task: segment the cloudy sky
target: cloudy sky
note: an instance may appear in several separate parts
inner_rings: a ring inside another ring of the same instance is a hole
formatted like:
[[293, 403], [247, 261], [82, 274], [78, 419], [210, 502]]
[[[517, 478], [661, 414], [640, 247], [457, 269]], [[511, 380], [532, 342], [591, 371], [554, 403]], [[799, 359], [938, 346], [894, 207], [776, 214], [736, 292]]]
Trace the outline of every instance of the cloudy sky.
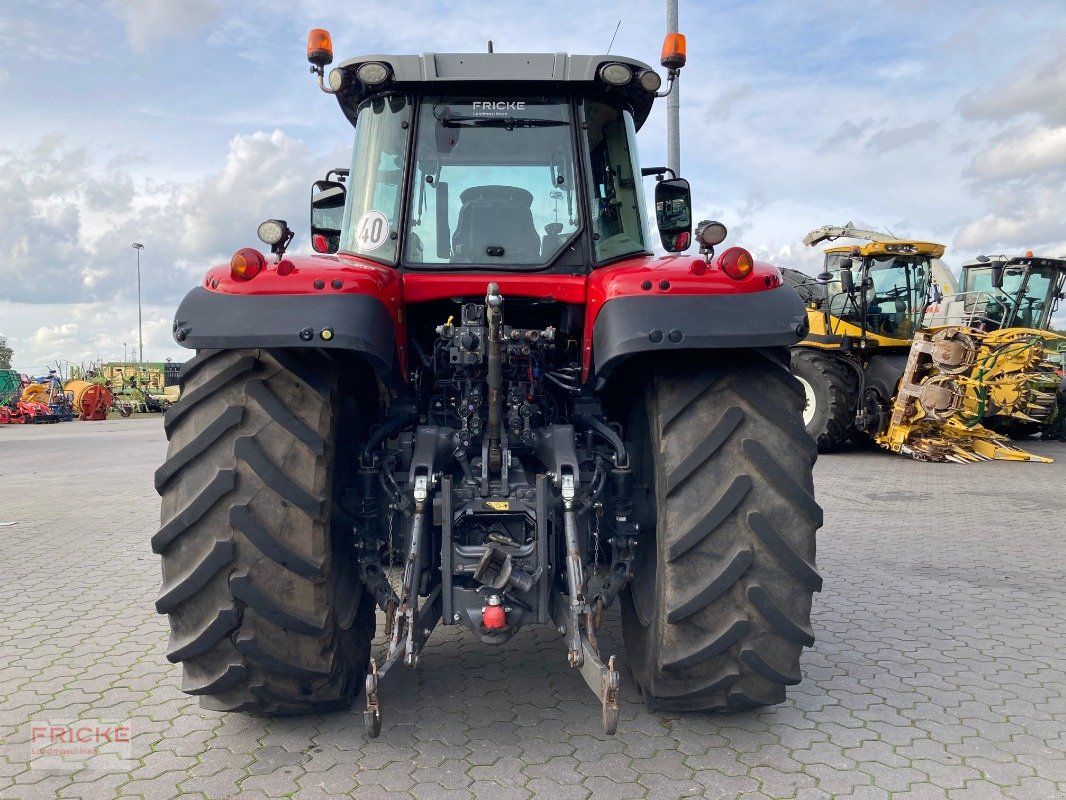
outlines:
[[[0, 327], [15, 350], [15, 367], [37, 373], [61, 360], [116, 359], [138, 339], [134, 240], [142, 243], [145, 359], [188, 357], [169, 337], [171, 314], [183, 294], [208, 267], [255, 240], [255, 226], [266, 217], [286, 217], [298, 232], [294, 248], [309, 251], [305, 222], [310, 183], [331, 167], [347, 164], [352, 131], [332, 100], [318, 91], [307, 72], [304, 49], [309, 27], [330, 28], [338, 60], [365, 52], [481, 51], [490, 37], [499, 51], [604, 52], [621, 18], [613, 51], [657, 63], [665, 12], [657, 0], [544, 0], [529, 17], [527, 2], [266, 0], [18, 0], [0, 4]], [[1056, 0], [1015, 3], [946, 0], [878, 2], [679, 0], [690, 56], [682, 81], [682, 165], [694, 188], [697, 215], [726, 221], [733, 241], [776, 263], [814, 271], [821, 257], [799, 243], [810, 228], [851, 221], [948, 244], [947, 264], [955, 266], [980, 253], [1066, 253], [1066, 4]], [[664, 108], [657, 109], [641, 133], [643, 163], [664, 162]]]

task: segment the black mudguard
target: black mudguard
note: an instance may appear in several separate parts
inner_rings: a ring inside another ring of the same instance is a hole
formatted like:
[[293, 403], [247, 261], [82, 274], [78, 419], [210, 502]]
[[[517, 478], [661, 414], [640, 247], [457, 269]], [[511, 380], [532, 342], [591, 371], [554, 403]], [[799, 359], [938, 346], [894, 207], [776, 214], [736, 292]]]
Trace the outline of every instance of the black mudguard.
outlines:
[[615, 368], [627, 358], [640, 353], [709, 349], [747, 349], [794, 345], [806, 335], [808, 328], [805, 307], [794, 289], [787, 284], [770, 290], [731, 295], [648, 295], [619, 297], [606, 302], [596, 319], [593, 332], [593, 362], [597, 385], [602, 386]]
[[869, 358], [865, 370], [865, 386], [869, 388], [875, 388], [887, 402], [891, 403], [896, 393], [897, 387], [905, 371], [908, 355], [904, 354], [878, 354]]
[[373, 296], [354, 294], [313, 295], [231, 295], [212, 292], [198, 286], [188, 293], [177, 310], [173, 327], [174, 339], [183, 346], [194, 349], [282, 348], [308, 348], [355, 351], [364, 356], [384, 382], [391, 383], [398, 377], [395, 325], [384, 304]]

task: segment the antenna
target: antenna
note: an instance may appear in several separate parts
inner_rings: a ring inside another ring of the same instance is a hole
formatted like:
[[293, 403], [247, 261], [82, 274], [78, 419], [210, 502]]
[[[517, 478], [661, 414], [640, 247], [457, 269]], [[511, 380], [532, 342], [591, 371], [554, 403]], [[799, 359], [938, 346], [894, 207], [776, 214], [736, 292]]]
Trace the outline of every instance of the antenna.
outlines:
[[621, 24], [621, 18], [617, 23], [608, 48], [606, 54], [609, 55], [613, 46], [616, 37]]
[[494, 49], [492, 40], [488, 40], [487, 51], [491, 55], [494, 51]]

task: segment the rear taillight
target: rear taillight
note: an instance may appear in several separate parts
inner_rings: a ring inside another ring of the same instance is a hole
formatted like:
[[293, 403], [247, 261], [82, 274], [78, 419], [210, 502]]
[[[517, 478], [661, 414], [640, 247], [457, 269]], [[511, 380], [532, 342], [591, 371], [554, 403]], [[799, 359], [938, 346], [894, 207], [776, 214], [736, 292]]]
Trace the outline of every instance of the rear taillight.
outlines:
[[740, 247], [731, 247], [723, 252], [717, 260], [717, 267], [728, 276], [736, 280], [744, 279], [751, 274], [754, 266], [753, 258], [748, 251]]
[[233, 277], [239, 280], [250, 280], [260, 273], [266, 266], [267, 260], [260, 252], [253, 248], [242, 248], [233, 255], [230, 264]]

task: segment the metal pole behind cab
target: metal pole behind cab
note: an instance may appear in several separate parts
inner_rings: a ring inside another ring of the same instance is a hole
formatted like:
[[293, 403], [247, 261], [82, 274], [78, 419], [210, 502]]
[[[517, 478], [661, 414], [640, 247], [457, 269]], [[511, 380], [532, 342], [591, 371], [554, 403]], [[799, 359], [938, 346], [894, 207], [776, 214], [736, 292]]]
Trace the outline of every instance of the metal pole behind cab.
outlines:
[[140, 247], [137, 250], [137, 270], [138, 292], [138, 325], [139, 347], [139, 363], [143, 369], [143, 328], [141, 302], [141, 281], [140, 258]]
[[[674, 83], [673, 90], [667, 98], [667, 166], [674, 171], [675, 176], [680, 176], [680, 133], [679, 114], [680, 98], [679, 74]], [[678, 0], [667, 0], [667, 33], [673, 33], [678, 32]]]
[[133, 242], [131, 246], [136, 250], [138, 307], [138, 362], [143, 369], [143, 330], [141, 300], [141, 281], [140, 258], [140, 253], [144, 246], [141, 242]]

